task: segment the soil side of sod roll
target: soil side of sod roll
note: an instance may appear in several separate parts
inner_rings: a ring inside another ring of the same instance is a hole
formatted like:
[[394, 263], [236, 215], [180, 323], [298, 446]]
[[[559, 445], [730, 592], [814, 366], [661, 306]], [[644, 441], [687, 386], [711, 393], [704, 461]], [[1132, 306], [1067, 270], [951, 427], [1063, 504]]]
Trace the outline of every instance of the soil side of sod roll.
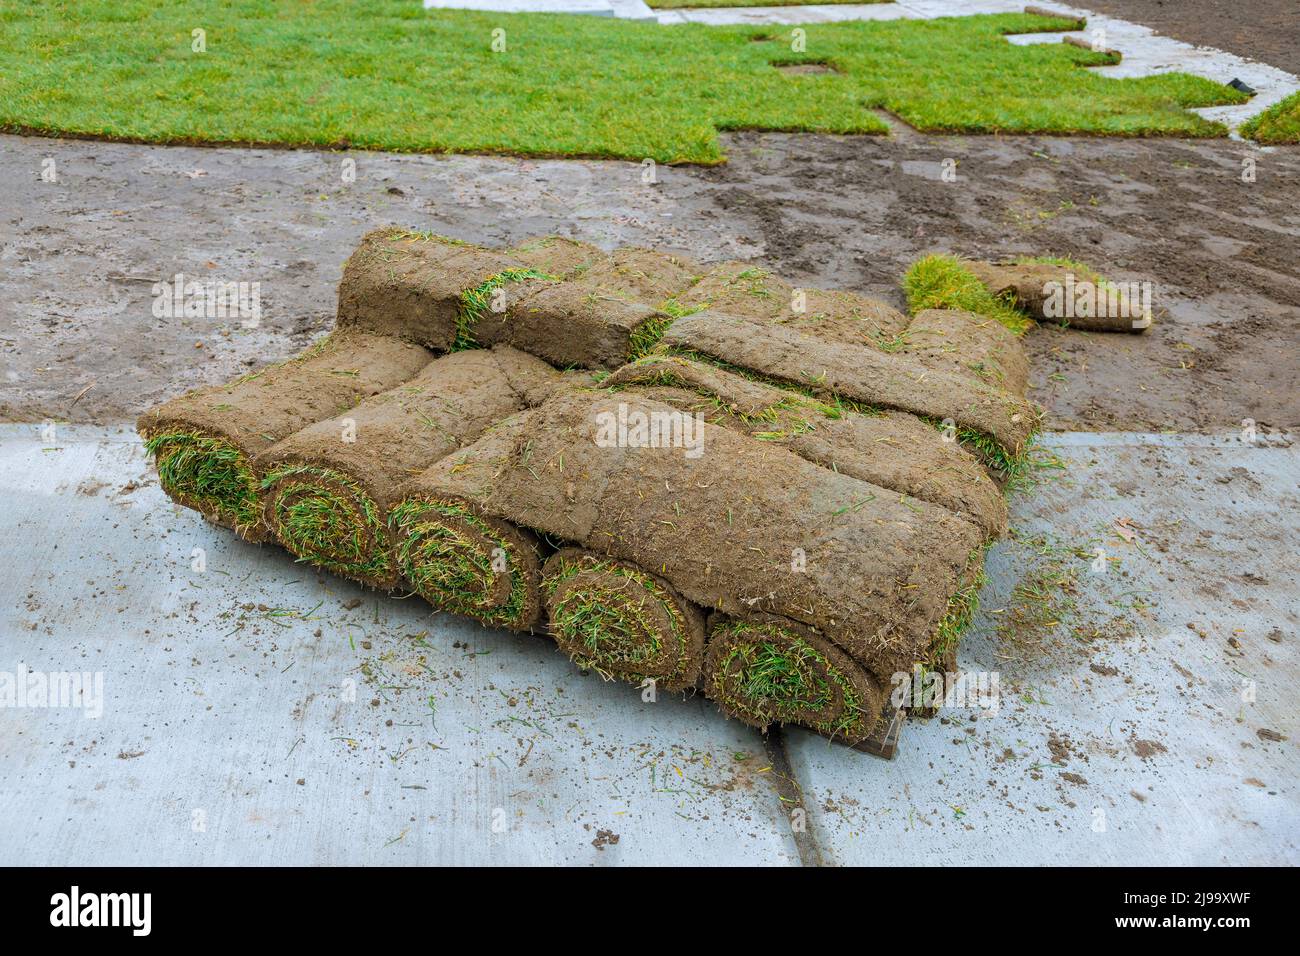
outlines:
[[891, 341], [907, 327], [909, 320], [905, 315], [882, 301], [851, 292], [797, 288], [751, 263], [728, 261], [712, 265], [699, 281], [676, 297], [684, 313], [708, 310], [788, 327], [820, 340], [849, 344], [877, 346]]
[[621, 297], [626, 301], [655, 306], [679, 296], [696, 283], [705, 271], [704, 266], [684, 256], [635, 247], [623, 247], [612, 252], [607, 260], [595, 264], [575, 278], [588, 289]]
[[1023, 452], [1038, 423], [1038, 413], [1027, 400], [969, 377], [929, 367], [913, 358], [856, 346], [819, 340], [780, 326], [764, 325], [745, 318], [708, 312], [680, 318], [666, 330], [662, 343], [666, 349], [717, 362], [800, 387], [826, 400], [847, 399], [875, 407], [907, 412], [938, 422], [951, 421], [958, 436], [964, 432], [999, 456], [1014, 458]]
[[399, 577], [386, 517], [398, 487], [437, 460], [478, 438], [487, 428], [516, 412], [544, 400], [562, 381], [560, 373], [540, 360], [507, 347], [453, 353], [435, 359], [402, 385], [368, 399], [342, 415], [308, 426], [259, 454], [254, 460], [255, 471], [262, 476], [264, 524], [290, 552], [305, 561], [381, 589], [396, 587]]
[[475, 336], [479, 344], [507, 343], [562, 367], [615, 368], [629, 360], [636, 353], [639, 334], [649, 334], [657, 342], [657, 323], [667, 324], [668, 317], [648, 306], [631, 302], [587, 286], [579, 280], [568, 282], [526, 280], [503, 287], [499, 301], [504, 308], [500, 313], [488, 312], [474, 324]]
[[1029, 363], [1019, 337], [994, 319], [969, 312], [949, 309], [926, 309], [917, 313], [901, 337], [902, 354], [916, 358], [931, 367], [945, 368], [963, 375], [974, 375], [987, 384], [1023, 398], [1028, 388]]
[[878, 721], [889, 685], [878, 680], [821, 635], [797, 624], [767, 619], [755, 621], [738, 620], [715, 614], [709, 622], [709, 641], [704, 670], [704, 692], [726, 714], [764, 731], [774, 724], [794, 724], [807, 727], [834, 740], [853, 745], [869, 737]]
[[402, 508], [422, 502], [452, 503], [482, 519], [495, 519], [652, 570], [689, 601], [739, 617], [768, 612], [815, 628], [865, 666], [884, 674], [910, 669], [931, 644], [935, 629], [985, 533], [977, 526], [925, 501], [901, 501], [899, 494], [808, 462], [788, 450], [703, 422], [689, 447], [648, 447], [628, 435], [618, 440], [619, 423], [681, 421], [673, 407], [629, 394], [581, 390], [556, 396], [537, 408], [511, 417], [473, 444], [436, 464], [404, 487]]
[[[554, 258], [534, 254], [527, 260], [545, 275], [532, 277], [522, 276], [497, 288], [492, 309], [482, 310], [473, 323], [474, 341], [481, 345], [505, 342], [563, 367], [611, 369], [651, 350], [673, 318], [670, 308], [676, 294], [696, 280], [698, 265], [675, 256], [629, 247], [569, 269], [573, 256], [563, 247]], [[566, 270], [564, 282], [554, 278]]]
[[817, 465], [938, 505], [980, 526], [989, 536], [1005, 532], [1008, 507], [1002, 493], [975, 456], [917, 417], [903, 412], [860, 413], [808, 397], [800, 393], [747, 379], [732, 372], [678, 356], [652, 355], [620, 368], [603, 380], [602, 385], [617, 390], [628, 389], [686, 412], [702, 412], [708, 421], [749, 435], [757, 440], [779, 444]]
[[699, 608], [682, 598], [668, 582], [632, 564], [578, 548], [564, 548], [549, 557], [543, 567], [542, 587], [549, 630], [559, 646], [581, 669], [594, 671], [606, 679], [618, 679], [639, 685], [652, 680], [657, 691], [678, 692], [696, 688], [701, 674], [705, 639], [705, 616]]
[[595, 266], [608, 260], [609, 255], [597, 247], [588, 243], [556, 235], [548, 235], [527, 240], [509, 250], [505, 253], [525, 266], [557, 277], [562, 280], [571, 279]]
[[426, 349], [386, 336], [336, 331], [294, 359], [250, 373], [225, 385], [202, 388], [165, 403], [140, 417], [137, 427], [155, 461], [164, 493], [251, 541], [262, 541], [269, 533], [261, 521], [259, 478], [252, 461], [256, 455], [299, 429], [349, 410], [361, 401], [399, 385], [429, 363], [433, 357]]
[[[537, 273], [503, 252], [390, 229], [379, 229], [367, 234], [346, 262], [339, 288], [337, 328], [353, 328], [402, 338], [441, 353], [472, 344], [472, 313], [476, 305], [481, 312], [493, 288], [516, 277]], [[466, 296], [480, 301], [467, 303]]]

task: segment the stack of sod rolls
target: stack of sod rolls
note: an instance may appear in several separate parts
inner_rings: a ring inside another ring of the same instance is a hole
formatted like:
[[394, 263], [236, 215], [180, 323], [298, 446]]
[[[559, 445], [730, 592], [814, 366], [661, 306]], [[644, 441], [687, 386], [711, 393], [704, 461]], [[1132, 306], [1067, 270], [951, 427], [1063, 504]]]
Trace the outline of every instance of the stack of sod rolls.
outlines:
[[336, 331], [302, 356], [224, 386], [195, 391], [144, 415], [139, 424], [168, 495], [253, 541], [276, 540], [300, 560], [380, 589], [419, 594], [436, 607], [506, 629], [547, 633], [583, 670], [667, 692], [703, 692], [727, 714], [758, 727], [794, 723], [853, 745], [872, 735], [899, 673], [951, 663], [957, 640], [973, 613], [986, 545], [1006, 529], [1003, 482], [1021, 468], [1039, 416], [1025, 396], [1029, 368], [1005, 317], [927, 300], [910, 315], [855, 293], [799, 289], [745, 263], [704, 264], [639, 248], [608, 253], [574, 240], [546, 236], [505, 251], [389, 228], [368, 234], [344, 268]]

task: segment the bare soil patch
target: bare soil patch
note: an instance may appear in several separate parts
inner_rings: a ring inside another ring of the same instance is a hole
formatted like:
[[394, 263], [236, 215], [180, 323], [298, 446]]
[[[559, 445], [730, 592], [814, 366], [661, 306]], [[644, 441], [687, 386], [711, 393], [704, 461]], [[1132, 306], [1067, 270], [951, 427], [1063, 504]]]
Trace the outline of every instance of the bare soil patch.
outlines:
[[[783, 277], [815, 287], [857, 289], [903, 306], [898, 277], [915, 258], [938, 249], [981, 258], [1050, 253], [1086, 261], [1109, 277], [1154, 280], [1170, 318], [1141, 336], [1034, 330], [1026, 341], [1032, 362], [1031, 397], [1047, 407], [1049, 428], [1221, 429], [1239, 427], [1243, 418], [1286, 429], [1300, 424], [1298, 322], [1300, 318], [1300, 150], [1215, 141], [1141, 141], [1040, 137], [931, 137], [901, 128], [890, 138], [738, 133], [728, 138], [729, 164], [719, 168], [657, 168], [654, 184], [632, 163], [143, 146], [0, 136], [1, 222], [0, 273], [0, 420], [120, 422], [194, 385], [223, 382], [248, 369], [295, 354], [331, 327], [342, 264], [365, 231], [383, 224], [413, 225], [465, 239], [504, 245], [557, 231], [603, 246], [642, 245], [681, 252], [695, 259], [754, 259]], [[154, 317], [152, 286], [177, 274], [261, 283], [262, 322], [253, 330], [232, 319]], [[58, 182], [41, 180], [44, 159], [55, 159]], [[1241, 180], [1246, 159], [1255, 161], [1254, 183]], [[355, 164], [355, 181], [342, 177], [348, 160]]]

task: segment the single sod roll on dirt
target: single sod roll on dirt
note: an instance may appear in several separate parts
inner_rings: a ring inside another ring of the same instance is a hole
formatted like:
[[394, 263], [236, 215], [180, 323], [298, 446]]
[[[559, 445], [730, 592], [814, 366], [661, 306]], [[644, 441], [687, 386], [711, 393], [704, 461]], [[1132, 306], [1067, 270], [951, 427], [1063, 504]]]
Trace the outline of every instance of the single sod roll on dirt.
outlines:
[[[420, 512], [424, 526], [399, 525], [400, 545], [427, 564], [403, 569], [419, 590], [421, 577], [447, 579], [450, 572], [426, 566], [453, 563], [423, 547], [441, 520], [429, 510], [441, 509], [459, 521], [502, 522], [651, 570], [689, 602], [735, 615], [771, 613], [815, 628], [861, 663], [884, 673], [907, 669], [925, 652], [960, 578], [985, 535], [978, 526], [936, 506], [816, 465], [788, 450], [685, 415], [670, 406], [631, 394], [580, 390], [563, 393], [490, 429], [480, 440], [440, 461], [408, 484], [394, 514]], [[483, 555], [500, 545], [515, 580], [529, 581], [536, 553], [485, 539], [476, 552]], [[493, 571], [482, 557], [483, 579], [490, 581]], [[437, 605], [437, 588], [420, 590]]]
[[903, 354], [916, 358], [931, 367], [948, 369], [964, 375], [973, 375], [992, 387], [1003, 389], [1023, 399], [1028, 387], [1029, 363], [1019, 337], [993, 318], [955, 309], [926, 309], [918, 313], [900, 337]]
[[1150, 283], [1120, 283], [1104, 279], [1093, 270], [1078, 263], [1066, 261], [1049, 261], [997, 264], [972, 260], [964, 264], [995, 297], [1011, 302], [1015, 307], [1041, 322], [1058, 324], [1085, 331], [1142, 333], [1159, 317], [1151, 299]]
[[879, 718], [890, 686], [880, 682], [841, 650], [814, 631], [791, 622], [738, 620], [717, 615], [711, 622], [704, 672], [704, 692], [728, 715], [764, 731], [773, 724], [793, 724], [806, 727], [850, 746], [869, 737]]
[[915, 358], [852, 345], [815, 339], [792, 329], [709, 312], [679, 318], [663, 335], [664, 350], [725, 365], [797, 387], [826, 400], [848, 400], [878, 408], [909, 412], [946, 427], [957, 438], [977, 451], [991, 467], [1014, 472], [1016, 460], [1023, 454], [1038, 423], [1037, 410], [1022, 397], [967, 376], [929, 367]]
[[395, 388], [372, 397], [339, 416], [310, 425], [262, 452], [254, 460], [254, 470], [262, 476], [263, 522], [284, 547], [300, 559], [381, 589], [391, 589], [399, 583], [399, 573], [386, 517], [398, 487], [437, 460], [478, 438], [487, 428], [518, 411], [544, 400], [561, 381], [561, 374], [537, 358], [507, 347], [448, 354], [432, 361], [415, 376]]
[[475, 347], [473, 324], [490, 308], [497, 290], [514, 282], [536, 279], [554, 279], [504, 253], [427, 234], [382, 228], [368, 233], [346, 262], [339, 290], [337, 328], [351, 328], [398, 337], [440, 352]]
[[681, 597], [666, 581], [629, 563], [577, 548], [564, 548], [549, 557], [543, 567], [542, 588], [549, 630], [559, 646], [581, 669], [594, 671], [606, 679], [615, 678], [637, 684], [652, 680], [657, 690], [679, 692], [698, 686], [704, 654], [705, 618], [701, 610]]
[[333, 333], [294, 359], [253, 372], [225, 385], [200, 388], [149, 411], [139, 419], [138, 428], [148, 452], [154, 457], [163, 491], [176, 501], [252, 541], [264, 540], [268, 532], [261, 522], [260, 479], [252, 463], [255, 456], [297, 430], [352, 409], [357, 403], [408, 380], [433, 359], [428, 350], [393, 338], [352, 331]]
[[1006, 499], [976, 457], [912, 414], [888, 411], [863, 413], [748, 378], [730, 371], [679, 356], [654, 354], [632, 362], [607, 376], [601, 384], [615, 390], [628, 389], [686, 412], [701, 412], [708, 422], [742, 432], [759, 441], [780, 444], [815, 464], [940, 506], [980, 526], [989, 536], [1004, 533], [1007, 519]]
[[680, 313], [688, 314], [706, 310], [748, 318], [791, 328], [817, 339], [860, 345], [888, 346], [908, 324], [907, 316], [885, 303], [857, 293], [798, 288], [749, 263], [723, 262], [712, 265], [699, 281], [676, 297]]

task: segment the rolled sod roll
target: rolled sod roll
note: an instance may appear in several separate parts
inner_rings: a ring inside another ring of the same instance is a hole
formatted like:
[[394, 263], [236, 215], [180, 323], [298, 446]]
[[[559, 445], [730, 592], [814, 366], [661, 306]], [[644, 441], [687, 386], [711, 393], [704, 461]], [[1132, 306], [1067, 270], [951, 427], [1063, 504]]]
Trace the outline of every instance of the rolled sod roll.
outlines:
[[753, 265], [741, 262], [723, 262], [715, 265], [696, 283], [676, 298], [683, 312], [709, 310], [785, 326], [822, 340], [864, 345], [888, 344], [908, 325], [908, 318], [904, 314], [885, 303], [856, 293], [798, 288]]
[[561, 381], [560, 373], [540, 360], [507, 347], [454, 353], [434, 359], [412, 378], [393, 389], [371, 397], [341, 415], [308, 426], [258, 454], [253, 469], [262, 476], [263, 522], [281, 544], [300, 559], [380, 589], [392, 589], [400, 579], [386, 516], [399, 486], [440, 458], [478, 438], [487, 428], [520, 410], [544, 400]]
[[503, 287], [498, 303], [504, 307], [501, 312], [487, 312], [474, 324], [476, 340], [481, 343], [506, 343], [558, 365], [591, 368], [615, 368], [654, 346], [672, 318], [655, 309], [584, 284], [581, 280], [560, 283], [534, 280]]
[[268, 533], [261, 521], [259, 477], [252, 463], [255, 456], [297, 430], [355, 407], [358, 402], [389, 389], [412, 377], [434, 357], [425, 349], [387, 336], [337, 331], [296, 358], [253, 372], [225, 385], [201, 388], [144, 413], [137, 427], [157, 465], [161, 487], [171, 498], [252, 541], [262, 541]]
[[994, 296], [1010, 300], [1017, 307], [1039, 321], [1059, 324], [1086, 331], [1142, 333], [1164, 314], [1150, 302], [1150, 285], [1111, 282], [1102, 278], [1095, 271], [1078, 264], [1037, 263], [1003, 264], [975, 261], [963, 263]]
[[596, 672], [606, 679], [620, 679], [637, 685], [651, 679], [657, 689], [675, 693], [696, 687], [700, 678], [704, 652], [705, 618], [699, 608], [682, 598], [666, 581], [627, 562], [575, 548], [564, 548], [549, 557], [543, 567], [542, 588], [549, 629], [559, 646], [579, 667]]
[[401, 502], [390, 511], [389, 524], [397, 541], [396, 552], [400, 573], [418, 594], [438, 609], [475, 618], [485, 625], [527, 632], [538, 625], [542, 611], [541, 588], [542, 549], [538, 536], [505, 520], [490, 515], [465, 498], [440, 492], [435, 481], [404, 493]]
[[524, 265], [565, 280], [573, 278], [606, 261], [608, 257], [606, 253], [589, 243], [554, 235], [549, 235], [528, 240], [508, 250], [507, 254]]
[[616, 370], [602, 381], [602, 385], [617, 390], [628, 388], [680, 410], [703, 413], [707, 421], [742, 432], [758, 440], [780, 444], [815, 464], [940, 506], [980, 526], [988, 535], [999, 535], [1006, 529], [1007, 505], [1001, 491], [973, 455], [915, 416], [900, 412], [862, 414], [785, 389], [747, 379], [735, 373], [678, 356], [651, 355]]
[[653, 349], [673, 317], [665, 310], [675, 294], [692, 283], [700, 266], [680, 257], [633, 248], [619, 250], [572, 271], [567, 282], [526, 281], [503, 288], [498, 303], [500, 311], [483, 316], [474, 326], [479, 342], [505, 342], [562, 366], [612, 369]]
[[815, 628], [861, 663], [885, 673], [908, 668], [923, 653], [984, 531], [928, 501], [901, 500], [899, 494], [808, 462], [788, 450], [683, 415], [670, 406], [631, 394], [596, 391], [565, 392], [490, 429], [480, 440], [442, 460], [409, 483], [395, 512], [431, 501], [483, 520], [495, 519], [650, 569], [690, 602], [739, 616], [768, 612]]
[[773, 724], [796, 724], [852, 746], [870, 736], [880, 716], [889, 685], [884, 685], [825, 638], [795, 624], [770, 621], [754, 622], [721, 617], [711, 623], [704, 673], [704, 692], [728, 715], [764, 731]]
[[1024, 397], [1028, 384], [1029, 364], [1019, 337], [994, 319], [961, 310], [925, 309], [916, 315], [901, 337], [903, 354], [916, 358], [932, 367], [946, 368], [961, 374], [976, 376], [987, 384]]
[[996, 467], [1004, 467], [1023, 452], [1038, 423], [1038, 412], [1024, 398], [985, 384], [974, 378], [928, 367], [914, 358], [847, 344], [819, 340], [787, 328], [709, 312], [691, 315], [677, 320], [665, 331], [662, 342], [664, 349], [723, 363], [805, 389], [816, 396], [828, 399], [847, 399], [879, 408], [909, 412], [937, 423], [952, 422], [952, 432]]
[[351, 328], [398, 337], [440, 352], [475, 347], [474, 322], [490, 309], [495, 291], [510, 283], [547, 276], [504, 253], [432, 236], [382, 228], [368, 233], [346, 262], [339, 290], [337, 328]]

